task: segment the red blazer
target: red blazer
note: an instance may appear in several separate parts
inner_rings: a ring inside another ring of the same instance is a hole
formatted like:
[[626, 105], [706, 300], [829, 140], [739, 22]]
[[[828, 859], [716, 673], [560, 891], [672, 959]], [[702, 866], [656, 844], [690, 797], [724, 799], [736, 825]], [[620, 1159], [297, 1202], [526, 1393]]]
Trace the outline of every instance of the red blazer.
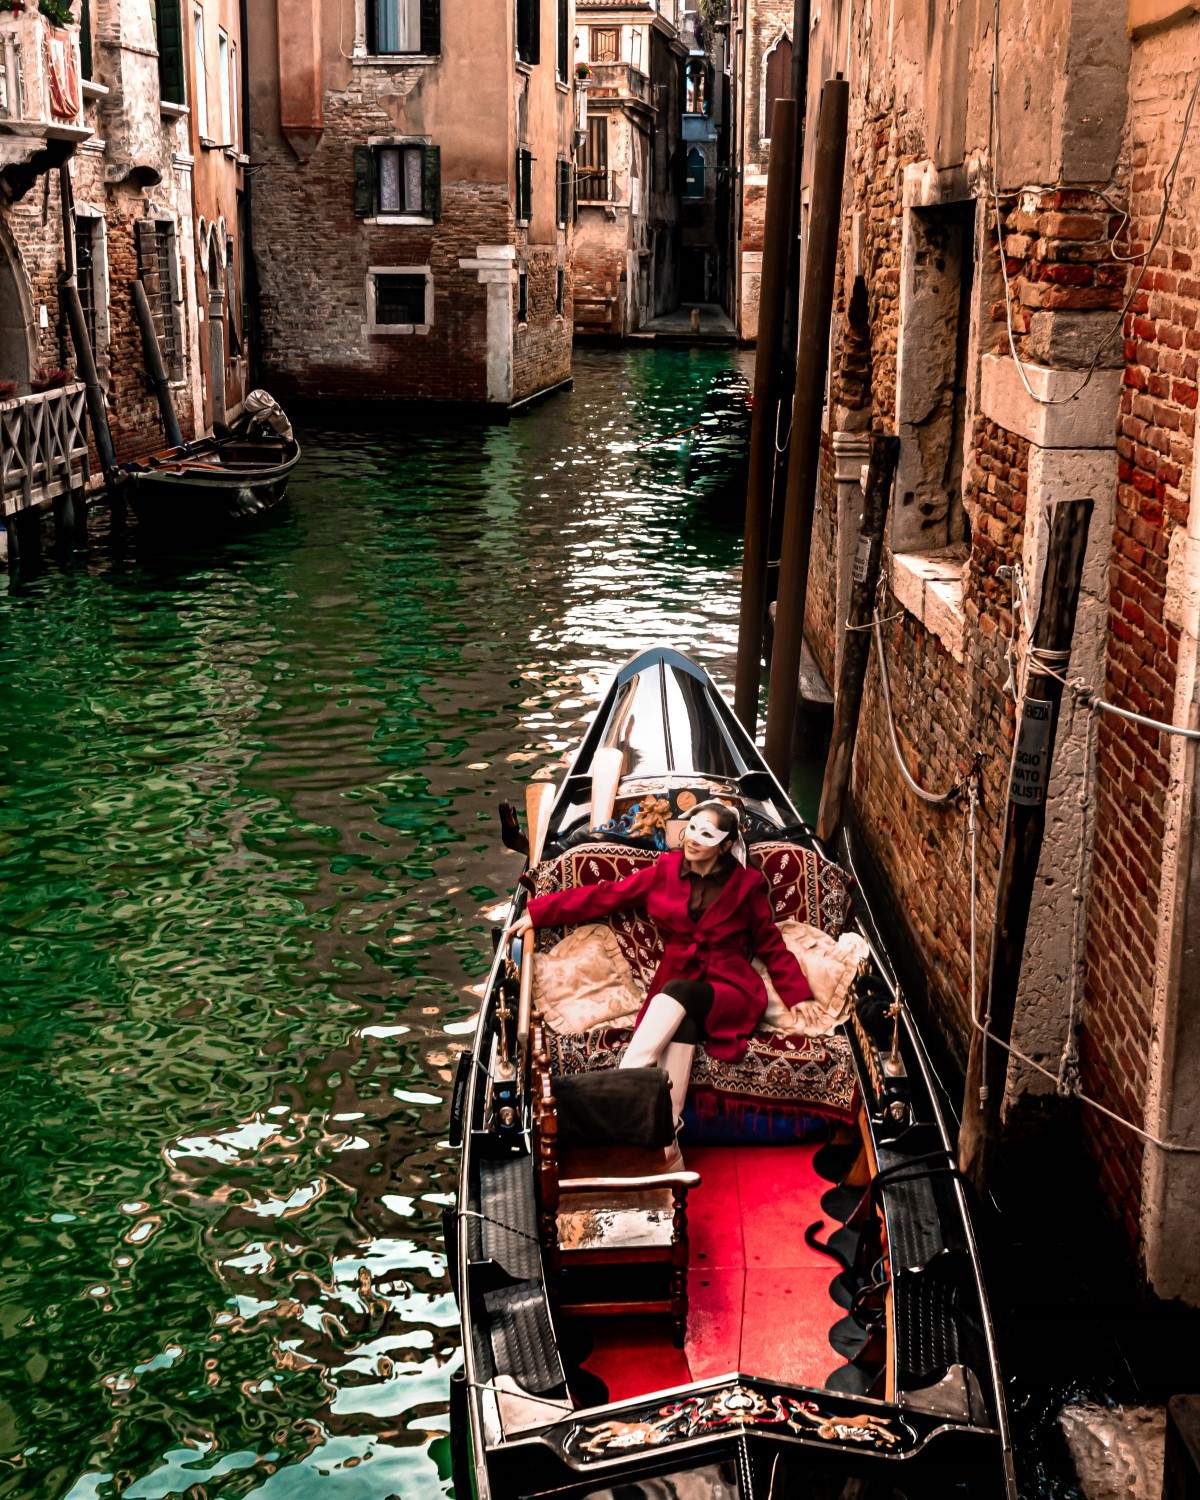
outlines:
[[801, 967], [784, 942], [772, 915], [766, 879], [761, 872], [738, 865], [706, 910], [694, 921], [688, 913], [690, 885], [682, 870], [683, 852], [671, 851], [627, 877], [531, 898], [526, 908], [535, 928], [591, 921], [632, 906], [644, 909], [664, 940], [664, 955], [648, 990], [647, 1001], [675, 979], [704, 980], [713, 985], [714, 1002], [707, 1021], [706, 1050], [717, 1059], [739, 1059], [766, 1006], [766, 988], [749, 961], [754, 956], [762, 960], [782, 1000], [791, 1009], [813, 996]]

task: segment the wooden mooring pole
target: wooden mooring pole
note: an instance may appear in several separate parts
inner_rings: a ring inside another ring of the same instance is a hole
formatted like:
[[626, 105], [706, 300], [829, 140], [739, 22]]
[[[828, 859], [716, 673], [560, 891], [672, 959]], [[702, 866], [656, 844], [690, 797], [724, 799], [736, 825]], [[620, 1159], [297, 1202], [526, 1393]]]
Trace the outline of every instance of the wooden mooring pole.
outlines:
[[87, 406], [98, 454], [106, 483], [111, 489], [116, 467], [115, 453], [107, 415], [104, 392], [100, 382], [78, 288], [75, 251], [75, 219], [73, 193], [69, 164], [63, 163], [59, 169], [64, 261], [64, 273], [60, 291], [70, 330], [78, 367], [86, 388]]
[[[790, 413], [796, 385], [801, 256], [801, 197], [807, 124], [809, 40], [812, 27], [811, 0], [793, 0], [791, 93], [795, 104], [793, 131], [795, 189], [789, 202], [786, 221], [780, 226], [788, 247], [784, 288], [781, 302], [781, 331], [780, 399]], [[769, 521], [769, 559], [776, 563], [780, 555], [788, 458], [787, 427], [784, 423], [783, 439], [775, 456], [774, 503]], [[775, 598], [775, 592], [768, 577], [768, 597]]]
[[144, 364], [148, 378], [154, 390], [168, 446], [172, 448], [182, 446], [183, 439], [176, 414], [153, 315], [145, 289], [140, 279], [136, 278], [131, 283], [134, 310], [142, 341]]
[[849, 780], [871, 642], [870, 626], [882, 560], [884, 528], [899, 454], [899, 439], [893, 435], [872, 434], [864, 504], [852, 570], [852, 581], [839, 676], [837, 681], [833, 730], [824, 773], [816, 830], [819, 840], [830, 840], [840, 823]]
[[816, 485], [819, 468], [821, 432], [841, 209], [849, 91], [844, 79], [830, 79], [822, 88], [814, 167], [809, 238], [803, 291], [777, 602], [766, 721], [765, 758], [784, 788], [789, 785]]
[[999, 1134], [1013, 1020], [1031, 904], [1046, 821], [1046, 794], [1051, 772], [1061, 699], [1074, 628], [1093, 501], [1089, 498], [1056, 502], [1052, 508], [1042, 587], [1013, 758], [996, 903], [996, 920], [986, 998], [971, 997], [987, 1027], [987, 1037], [973, 1024], [959, 1140], [959, 1167], [980, 1193], [987, 1187]]
[[766, 600], [769, 529], [777, 459], [777, 436], [781, 405], [780, 366], [783, 337], [783, 308], [789, 252], [788, 237], [794, 199], [798, 198], [795, 168], [795, 100], [780, 97], [774, 104], [766, 202], [749, 459], [735, 689], [735, 713], [751, 737], [756, 732]]

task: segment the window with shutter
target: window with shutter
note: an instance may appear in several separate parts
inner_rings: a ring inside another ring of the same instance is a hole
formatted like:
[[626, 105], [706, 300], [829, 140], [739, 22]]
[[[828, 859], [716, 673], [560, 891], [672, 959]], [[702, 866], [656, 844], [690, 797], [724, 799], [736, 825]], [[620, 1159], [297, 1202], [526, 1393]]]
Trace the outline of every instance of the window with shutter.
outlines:
[[556, 71], [558, 79], [563, 82], [567, 82], [569, 78], [571, 31], [570, 20], [569, 0], [557, 0], [557, 44]]
[[356, 147], [354, 151], [354, 200], [356, 218], [373, 218], [377, 216], [439, 219], [441, 207], [440, 149], [437, 145], [399, 143], [394, 145]]
[[532, 168], [533, 158], [531, 152], [525, 148], [519, 148], [517, 154], [516, 173], [517, 183], [516, 216], [519, 223], [528, 224], [532, 218]]
[[766, 60], [764, 98], [764, 112], [759, 135], [765, 140], [770, 137], [775, 99], [791, 96], [792, 83], [793, 45], [787, 36], [783, 34], [769, 53]]
[[561, 317], [565, 312], [565, 269], [560, 266], [556, 272], [556, 285], [555, 308], [556, 314]]
[[156, 0], [155, 10], [160, 98], [166, 102], [186, 104], [183, 20], [181, 0]]
[[93, 76], [92, 41], [90, 6], [90, 0], [80, 0], [79, 14], [81, 73], [82, 79], [91, 80]]
[[517, 55], [521, 61], [530, 64], [537, 64], [540, 59], [540, 0], [516, 0], [517, 48]]
[[421, 53], [436, 57], [441, 51], [440, 0], [420, 0], [420, 37]]
[[517, 317], [519, 323], [526, 323], [528, 319], [528, 272], [523, 266], [518, 273], [518, 302]]
[[609, 199], [609, 176], [607, 166], [608, 122], [606, 115], [589, 115], [587, 135], [581, 154], [580, 166], [577, 175], [577, 195], [580, 202], [603, 202]]
[[557, 163], [557, 209], [556, 218], [558, 227], [565, 228], [568, 224], [571, 212], [571, 173], [570, 162], [560, 158]]

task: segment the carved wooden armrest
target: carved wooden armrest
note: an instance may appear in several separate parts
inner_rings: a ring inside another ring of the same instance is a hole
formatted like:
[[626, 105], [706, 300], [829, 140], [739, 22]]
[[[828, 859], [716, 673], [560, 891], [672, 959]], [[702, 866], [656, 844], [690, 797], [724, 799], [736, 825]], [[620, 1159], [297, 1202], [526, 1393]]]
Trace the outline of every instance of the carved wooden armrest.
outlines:
[[698, 1186], [701, 1180], [699, 1172], [685, 1170], [637, 1177], [605, 1177], [560, 1179], [558, 1186], [561, 1194], [571, 1193], [639, 1191], [648, 1191], [667, 1188], [685, 1190]]

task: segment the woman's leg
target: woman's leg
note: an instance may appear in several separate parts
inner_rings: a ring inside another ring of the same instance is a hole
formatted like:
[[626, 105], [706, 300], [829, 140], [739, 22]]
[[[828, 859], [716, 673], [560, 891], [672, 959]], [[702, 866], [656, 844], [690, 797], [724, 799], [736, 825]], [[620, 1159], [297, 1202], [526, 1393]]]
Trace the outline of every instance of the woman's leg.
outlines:
[[677, 1123], [681, 1120], [689, 1084], [696, 1044], [704, 1034], [704, 1023], [713, 1002], [713, 988], [705, 982], [677, 981], [670, 984], [651, 1001], [621, 1061], [621, 1067], [662, 1066], [667, 1073], [670, 1082], [673, 1116]]
[[664, 990], [651, 1000], [621, 1060], [620, 1067], [658, 1067], [663, 1055], [687, 1014], [683, 1005]]
[[668, 1076], [672, 1103], [672, 1116], [678, 1128], [682, 1118], [689, 1086], [695, 1050], [695, 1044], [673, 1041], [666, 1047], [662, 1064]]

